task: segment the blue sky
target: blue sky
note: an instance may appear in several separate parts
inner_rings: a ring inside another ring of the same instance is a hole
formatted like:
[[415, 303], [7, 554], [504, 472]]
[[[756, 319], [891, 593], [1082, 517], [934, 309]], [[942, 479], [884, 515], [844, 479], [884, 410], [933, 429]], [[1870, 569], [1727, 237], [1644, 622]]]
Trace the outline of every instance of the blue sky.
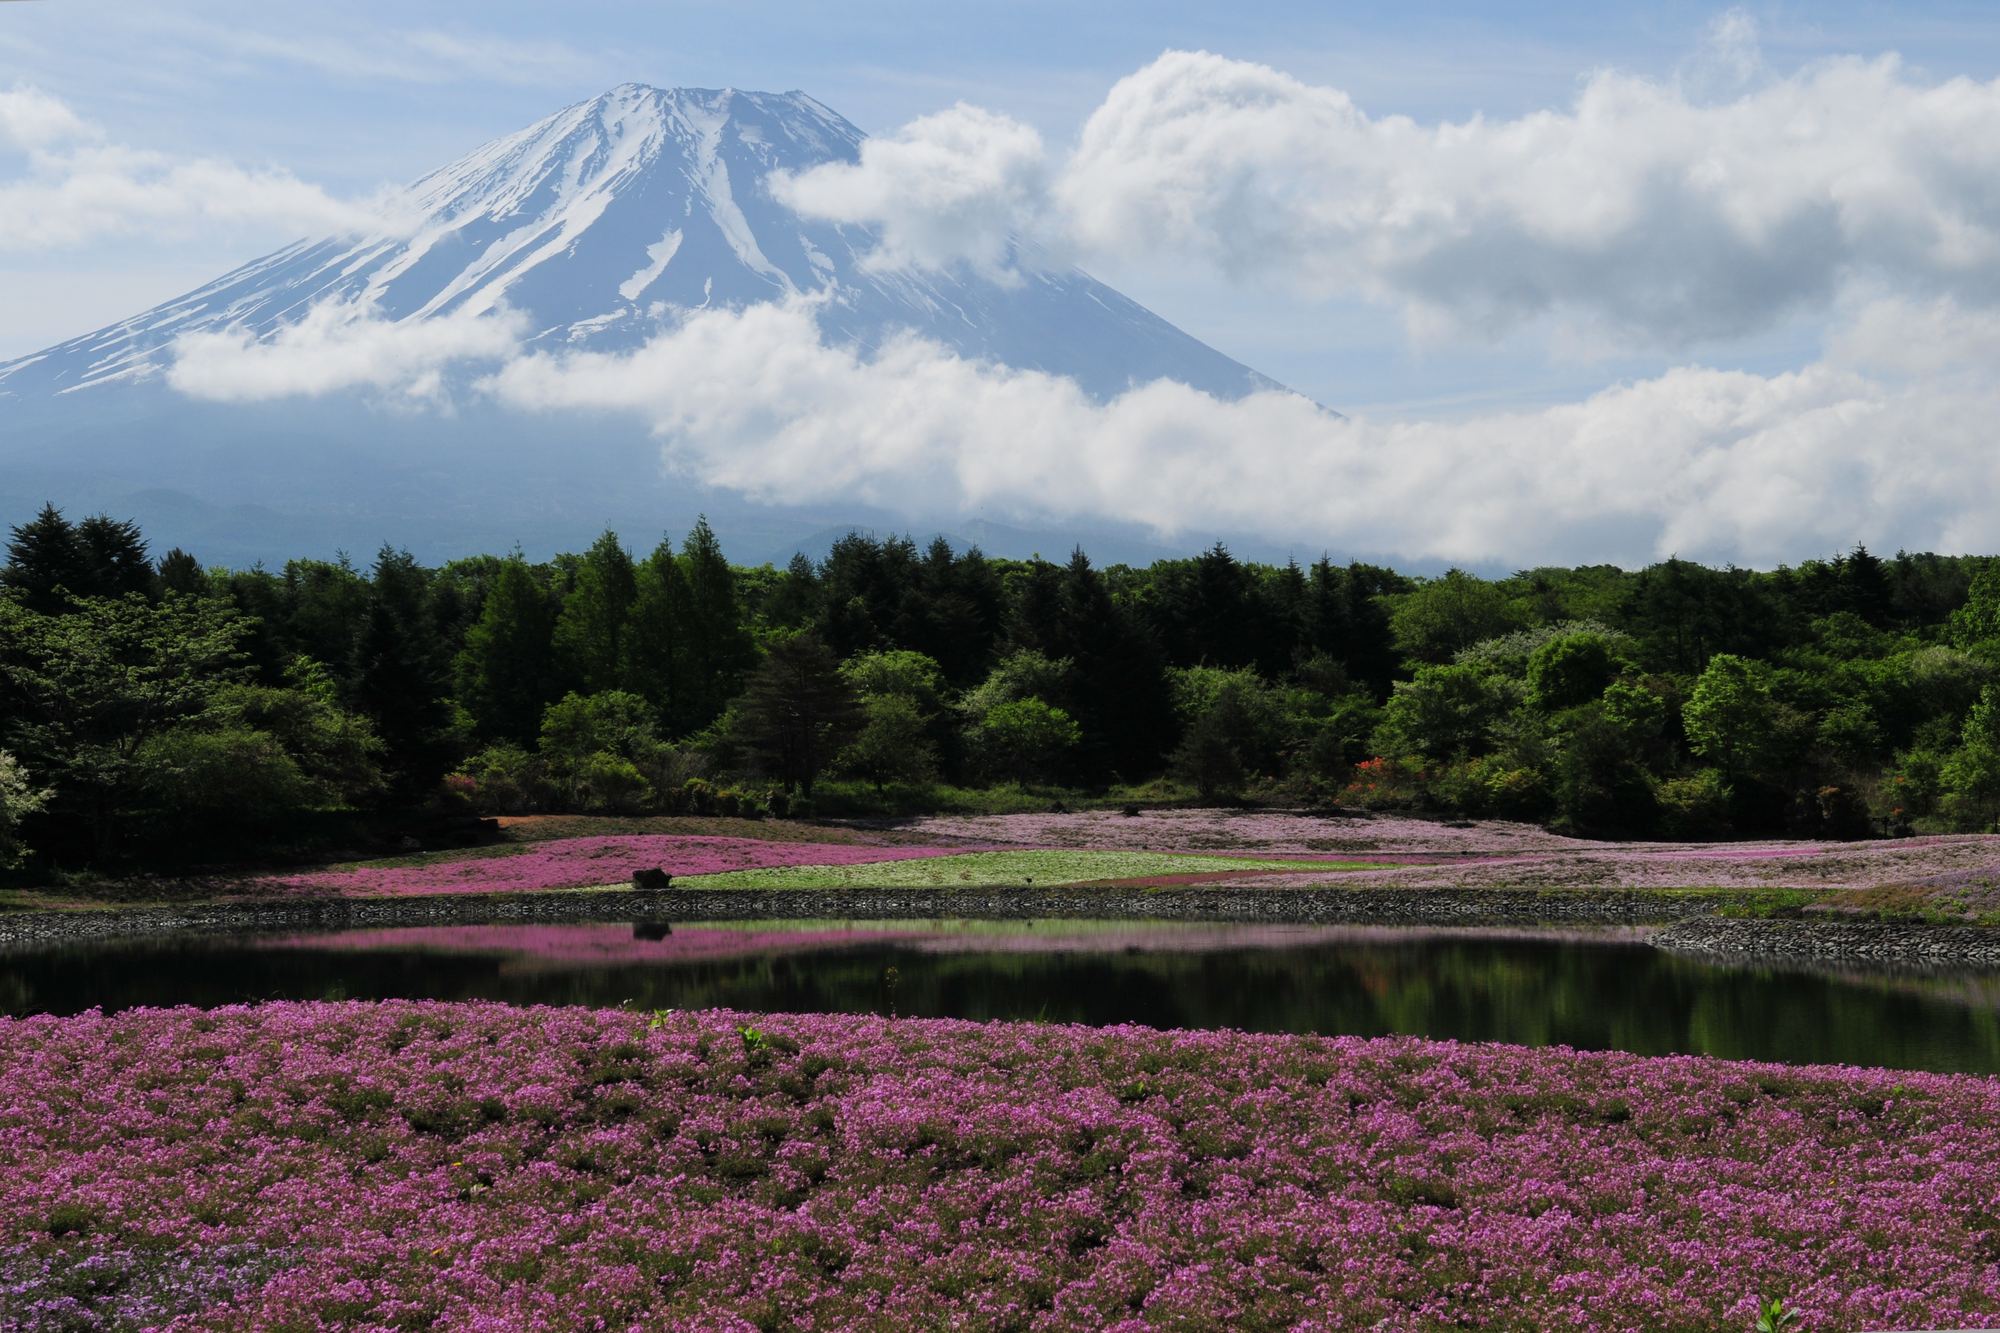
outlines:
[[[32, 0], [0, 6], [0, 89], [28, 85], [53, 96], [119, 146], [163, 155], [279, 167], [341, 196], [412, 178], [481, 142], [620, 81], [807, 90], [874, 133], [964, 100], [1034, 126], [1054, 149], [1068, 145], [1111, 85], [1171, 48], [1203, 48], [1348, 93], [1370, 116], [1405, 115], [1422, 122], [1505, 119], [1570, 105], [1586, 75], [1609, 68], [1667, 80], [1687, 69], [1721, 11], [1716, 5], [1261, 4], [1127, 3], [770, 3], [764, 2], [339, 4]], [[1281, 280], [1247, 281], [1151, 254], [1094, 256], [1099, 274], [1223, 350], [1340, 409], [1418, 420], [1570, 399], [1684, 363], [1773, 372], [1805, 361], [1824, 339], [1823, 319], [1812, 311], [1736, 337], [1682, 340], [1670, 347], [1575, 348], [1538, 335], [1411, 334], [1403, 311], [1351, 294], [1300, 298]], [[0, 250], [0, 356], [21, 354], [148, 306], [291, 238], [277, 225], [245, 225]], [[2000, 74], [2000, 31], [1987, 4], [1750, 4], [1764, 62], [1779, 75], [1830, 56], [1898, 51], [1923, 79]]]

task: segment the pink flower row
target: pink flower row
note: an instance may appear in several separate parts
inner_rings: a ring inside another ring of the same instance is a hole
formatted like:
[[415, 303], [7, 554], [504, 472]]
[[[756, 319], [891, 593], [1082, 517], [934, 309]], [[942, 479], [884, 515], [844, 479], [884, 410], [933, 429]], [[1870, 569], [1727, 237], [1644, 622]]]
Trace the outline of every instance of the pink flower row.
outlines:
[[869, 846], [839, 843], [765, 841], [746, 838], [666, 835], [616, 835], [561, 839], [529, 845], [519, 851], [436, 860], [414, 865], [371, 865], [266, 878], [255, 882], [256, 890], [346, 896], [412, 896], [459, 893], [536, 891], [625, 882], [639, 869], [661, 868], [678, 877], [723, 871], [805, 865], [841, 865], [897, 861], [949, 855], [967, 850], [958, 846]]

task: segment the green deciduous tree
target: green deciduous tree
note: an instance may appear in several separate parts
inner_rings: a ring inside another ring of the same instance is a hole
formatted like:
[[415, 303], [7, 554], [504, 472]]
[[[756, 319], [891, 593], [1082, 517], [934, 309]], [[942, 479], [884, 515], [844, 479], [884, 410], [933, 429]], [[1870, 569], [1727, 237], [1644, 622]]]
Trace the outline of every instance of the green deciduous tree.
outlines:
[[842, 770], [871, 781], [880, 792], [891, 782], [922, 783], [934, 779], [937, 771], [936, 748], [929, 735], [932, 719], [911, 696], [894, 693], [873, 693], [862, 697], [862, 726], [839, 758]]
[[1503, 633], [1517, 625], [1503, 590], [1497, 585], [1455, 568], [1439, 578], [1428, 580], [1391, 600], [1390, 627], [1397, 650], [1416, 661], [1434, 664], [1448, 663], [1460, 650]]
[[1771, 693], [1768, 666], [1731, 654], [1716, 654], [1698, 679], [1683, 708], [1683, 722], [1691, 749], [1710, 759], [1731, 779], [1755, 771], [1768, 754], [1776, 736], [1779, 715]]
[[10, 869], [21, 864], [27, 850], [22, 838], [23, 824], [45, 807], [51, 793], [35, 784], [24, 766], [10, 753], [0, 749], [0, 869]]
[[1454, 665], [1421, 667], [1411, 681], [1397, 683], [1384, 707], [1382, 720], [1375, 736], [1378, 753], [1405, 758], [1416, 757], [1435, 761], [1483, 754], [1490, 746], [1490, 731], [1507, 709], [1508, 700], [1499, 682], [1476, 668]]
[[0, 597], [0, 741], [55, 790], [50, 811], [86, 827], [97, 855], [110, 851], [117, 817], [135, 795], [139, 752], [159, 735], [201, 716], [226, 686], [248, 679], [249, 669], [241, 649], [247, 626], [228, 608], [212, 600], [171, 596], [157, 606], [135, 596], [118, 599], [83, 599], [62, 615], [44, 615]]
[[1602, 635], [1584, 632], [1566, 635], [1546, 642], [1532, 652], [1527, 662], [1526, 679], [1530, 703], [1544, 711], [1555, 712], [1599, 698], [1621, 667], [1613, 643]]
[[1035, 698], [1021, 698], [1000, 703], [987, 710], [977, 724], [973, 736], [975, 747], [989, 772], [1023, 782], [1046, 780], [1055, 775], [1082, 741], [1082, 728], [1066, 711]]

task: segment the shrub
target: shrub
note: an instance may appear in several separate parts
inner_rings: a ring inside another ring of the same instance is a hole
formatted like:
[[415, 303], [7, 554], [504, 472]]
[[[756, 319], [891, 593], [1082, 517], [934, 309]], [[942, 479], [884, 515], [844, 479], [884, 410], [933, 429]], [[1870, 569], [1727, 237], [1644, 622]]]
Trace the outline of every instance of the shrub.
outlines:
[[683, 808], [685, 813], [702, 816], [715, 814], [715, 792], [711, 784], [703, 778], [691, 778], [682, 786]]
[[609, 753], [599, 753], [588, 758], [577, 770], [575, 781], [578, 803], [593, 812], [626, 814], [639, 812], [653, 800], [653, 789], [631, 760]]
[[1662, 835], [1678, 840], [1699, 840], [1719, 837], [1727, 832], [1731, 790], [1719, 769], [1707, 768], [1692, 775], [1661, 781], [1654, 791]]
[[1422, 796], [1425, 775], [1421, 770], [1394, 758], [1377, 756], [1355, 765], [1353, 779], [1340, 791], [1340, 803], [1371, 809], [1406, 808], [1417, 804]]

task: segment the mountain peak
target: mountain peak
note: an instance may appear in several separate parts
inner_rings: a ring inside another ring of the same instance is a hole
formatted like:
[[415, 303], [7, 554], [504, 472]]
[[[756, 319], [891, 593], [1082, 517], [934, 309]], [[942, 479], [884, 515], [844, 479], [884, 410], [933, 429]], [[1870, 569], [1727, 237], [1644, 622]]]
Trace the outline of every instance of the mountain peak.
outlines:
[[172, 359], [172, 341], [183, 334], [229, 328], [269, 337], [328, 299], [349, 302], [395, 322], [508, 309], [526, 314], [533, 346], [616, 350], [636, 346], [692, 311], [818, 294], [820, 327], [831, 340], [869, 349], [900, 329], [914, 329], [970, 357], [1072, 376], [1099, 397], [1162, 376], [1230, 397], [1270, 384], [1078, 271], [1043, 272], [1006, 287], [975, 275], [888, 272], [866, 262], [876, 243], [870, 230], [801, 218], [772, 197], [770, 175], [859, 158], [862, 130], [805, 93], [655, 86], [629, 81], [543, 118], [413, 182], [396, 203], [397, 226], [372, 235], [298, 242], [134, 319], [0, 368], [0, 398], [26, 399], [159, 378]]

